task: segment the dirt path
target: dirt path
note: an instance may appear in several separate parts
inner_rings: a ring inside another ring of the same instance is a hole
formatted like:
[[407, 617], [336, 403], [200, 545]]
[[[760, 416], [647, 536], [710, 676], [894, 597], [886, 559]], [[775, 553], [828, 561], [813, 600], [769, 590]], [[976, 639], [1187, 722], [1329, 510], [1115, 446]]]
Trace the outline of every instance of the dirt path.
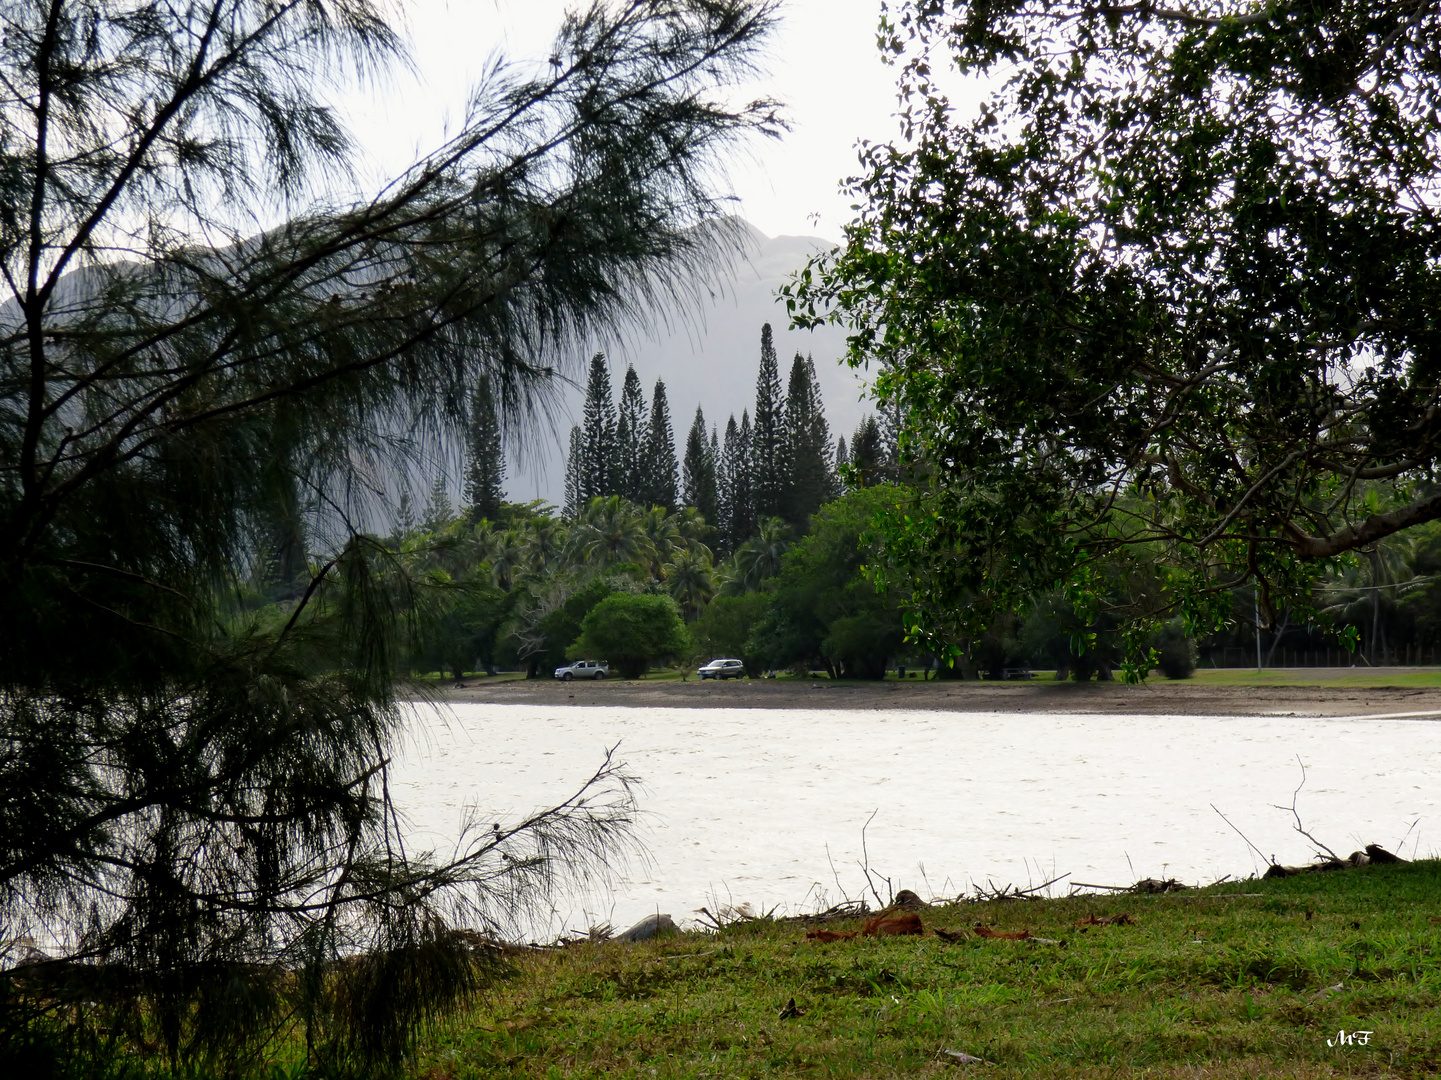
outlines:
[[1058, 683], [1046, 680], [1013, 683], [959, 682], [889, 682], [869, 684], [835, 683], [820, 679], [811, 681], [738, 680], [725, 683], [609, 680], [599, 683], [566, 683], [549, 680], [493, 682], [471, 681], [461, 690], [445, 684], [440, 693], [445, 701], [508, 704], [655, 707], [922, 710], [981, 712], [1040, 712], [1124, 714], [1374, 716], [1432, 712], [1441, 720], [1441, 688], [1389, 687], [1372, 688], [1312, 686], [1210, 686], [1203, 683], [1154, 680], [1145, 685]]

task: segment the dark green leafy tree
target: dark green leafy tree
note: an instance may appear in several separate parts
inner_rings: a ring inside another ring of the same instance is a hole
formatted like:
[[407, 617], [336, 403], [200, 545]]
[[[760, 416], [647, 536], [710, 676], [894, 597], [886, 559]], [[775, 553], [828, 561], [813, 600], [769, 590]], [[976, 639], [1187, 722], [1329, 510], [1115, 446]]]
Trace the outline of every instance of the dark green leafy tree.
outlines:
[[261, 524], [258, 538], [261, 546], [257, 563], [256, 583], [269, 600], [292, 603], [302, 595], [309, 579], [307, 511], [299, 502], [299, 491], [292, 485], [291, 491], [280, 493], [268, 521]]
[[535, 648], [524, 655], [534, 669], [534, 673], [549, 678], [554, 669], [566, 663], [566, 650], [580, 637], [583, 620], [595, 606], [616, 591], [611, 582], [603, 577], [597, 577], [555, 599], [556, 603], [538, 620]]
[[420, 671], [438, 671], [458, 679], [475, 667], [493, 671], [500, 628], [509, 614], [515, 595], [484, 580], [457, 580], [438, 575], [420, 612], [420, 629], [417, 637], [416, 660]]
[[613, 593], [595, 605], [584, 618], [580, 636], [566, 653], [572, 659], [593, 658], [608, 661], [625, 679], [641, 678], [652, 663], [667, 658], [686, 654], [691, 641], [676, 600], [669, 595], [622, 593]]
[[608, 365], [604, 353], [597, 353], [591, 358], [581, 430], [580, 465], [578, 484], [579, 497], [582, 503], [616, 494], [620, 460], [618, 450], [616, 409], [612, 399]]
[[670, 513], [680, 506], [675, 440], [663, 381], [657, 379], [650, 408], [649, 429], [644, 445], [645, 479], [644, 497], [640, 505], [662, 506]]
[[712, 449], [712, 441], [708, 439], [702, 408], [698, 406], [694, 421], [688, 434], [682, 468], [684, 499], [685, 503], [699, 511], [708, 523], [717, 519], [717, 495], [716, 464]]
[[713, 599], [690, 628], [694, 641], [696, 654], [704, 662], [719, 658], [742, 659], [751, 678], [759, 677], [762, 669], [761, 659], [750, 650], [750, 639], [753, 631], [765, 617], [771, 598], [765, 593], [754, 591], [736, 596], [723, 596]]
[[[982, 620], [1059, 580], [1076, 583], [1072, 599], [1083, 607], [1098, 595], [1095, 569], [1111, 552], [1162, 545], [1172, 577], [1144, 615], [1180, 609], [1201, 625], [1225, 618], [1233, 585], [1254, 579], [1266, 622], [1286, 599], [1302, 606], [1329, 560], [1441, 515], [1441, 497], [1433, 483], [1441, 425], [1441, 367], [1435, 323], [1441, 292], [1441, 233], [1435, 225], [1441, 107], [1441, 10], [1421, 3], [1328, 0], [1303, 4], [906, 3], [884, 18], [882, 44], [900, 62], [905, 145], [870, 147], [853, 190], [861, 209], [842, 248], [791, 290], [802, 323], [832, 300], [851, 330], [851, 360], [881, 362], [880, 396], [903, 411], [902, 451], [929, 484], [934, 512], [893, 524], [887, 550], [917, 587], [918, 609]], [[979, 110], [952, 110], [934, 79], [947, 54], [964, 75], [1005, 75]]]
[[496, 520], [500, 513], [506, 470], [500, 424], [488, 377], [482, 377], [477, 383], [471, 398], [465, 496], [469, 507], [468, 516], [472, 523], [481, 519]]
[[805, 671], [822, 666], [834, 677], [880, 679], [890, 660], [902, 650], [905, 634], [898, 597], [885, 590], [879, 591], [863, 572], [863, 566], [878, 555], [877, 541], [868, 538], [874, 517], [885, 508], [907, 508], [910, 500], [903, 489], [884, 484], [849, 494], [827, 505], [813, 519], [812, 532], [784, 553], [778, 573], [767, 587], [773, 596], [765, 617], [754, 629], [747, 649], [767, 666]]
[[734, 452], [739, 436], [739, 430], [733, 414], [728, 417], [723, 441], [719, 452], [716, 456], [717, 512], [714, 522], [722, 546], [726, 546], [730, 535], [730, 522], [732, 507], [733, 470]]
[[592, 569], [603, 569], [619, 564], [648, 564], [653, 553], [652, 542], [646, 531], [644, 516], [634, 504], [627, 503], [618, 496], [591, 500], [572, 528], [568, 545], [571, 558], [577, 565]]
[[644, 502], [646, 483], [644, 472], [645, 464], [645, 442], [649, 428], [649, 419], [641, 387], [633, 366], [628, 365], [622, 388], [616, 431], [617, 459], [617, 493], [623, 498], [638, 505]]
[[721, 449], [718, 432], [715, 425], [711, 425], [709, 440], [707, 448], [707, 456], [710, 469], [710, 482], [713, 493], [712, 498], [713, 507], [710, 516], [705, 518], [708, 524], [718, 519], [720, 512], [720, 495], [719, 470], [721, 455]]
[[757, 381], [755, 409], [750, 441], [750, 469], [753, 505], [757, 521], [772, 517], [787, 517], [786, 499], [789, 483], [789, 468], [781, 388], [771, 326], [767, 322], [762, 328], [760, 362]]
[[[311, 1068], [328, 1075], [396, 1067], [419, 1024], [462, 1002], [490, 971], [454, 926], [506, 928], [559, 887], [625, 851], [633, 807], [625, 773], [609, 761], [577, 801], [465, 837], [453, 859], [407, 857], [385, 778], [406, 713], [398, 698], [428, 580], [422, 559], [385, 549], [359, 530], [358, 493], [400, 466], [390, 449], [410, 430], [464, 443], [467, 394], [486, 375], [505, 415], [534, 415], [553, 388], [551, 361], [704, 277], [726, 235], [710, 179], [735, 136], [774, 125], [771, 107], [726, 105], [773, 16], [768, 3], [635, 0], [568, 15], [544, 68], [493, 66], [446, 145], [360, 198], [351, 142], [326, 94], [351, 75], [382, 76], [402, 55], [402, 42], [370, 0], [309, 4], [208, 0], [176, 5], [96, 0], [23, 0], [6, 6], [0, 45], [0, 265], [7, 294], [0, 306], [0, 602], [8, 631], [0, 651], [0, 915], [5, 936], [54, 934], [73, 962], [0, 974], [0, 1057], [28, 1038], [160, 1052], [168, 1061], [123, 1071], [232, 1076], [295, 1022]], [[317, 506], [310, 577], [294, 604], [238, 614], [228, 600], [251, 574], [269, 524], [291, 503]]]

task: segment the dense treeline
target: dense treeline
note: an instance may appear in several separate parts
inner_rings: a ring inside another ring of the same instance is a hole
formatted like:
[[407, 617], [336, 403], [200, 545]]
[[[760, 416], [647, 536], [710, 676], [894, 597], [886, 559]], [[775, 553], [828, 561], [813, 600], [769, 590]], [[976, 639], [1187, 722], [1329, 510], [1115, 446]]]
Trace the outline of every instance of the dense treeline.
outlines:
[[[832, 674], [877, 677], [902, 656], [904, 632], [899, 606], [864, 577], [863, 535], [879, 503], [899, 496], [883, 482], [894, 475], [896, 447], [886, 422], [868, 416], [850, 437], [832, 440], [812, 358], [796, 354], [784, 385], [769, 324], [761, 332], [755, 406], [727, 419], [723, 435], [698, 406], [678, 452], [665, 384], [657, 380], [648, 403], [635, 370], [628, 366], [617, 396], [605, 355], [592, 358], [582, 419], [571, 431], [563, 507], [503, 502], [505, 460], [493, 393], [483, 380], [472, 395], [463, 506], [453, 505], [443, 476], [436, 476], [419, 514], [408, 493], [402, 495], [392, 536], [385, 542], [411, 573], [440, 586], [424, 610], [412, 667], [454, 675], [473, 670], [519, 669], [544, 677], [569, 657], [600, 654], [618, 667], [644, 671], [636, 656], [623, 661], [624, 642], [647, 635], [654, 643], [647, 660], [693, 660], [723, 654], [743, 657], [754, 675], [765, 669], [826, 670]], [[303, 582], [303, 537], [276, 543], [262, 589], [281, 617]], [[607, 637], [607, 622], [626, 631]]]
[[[639, 506], [692, 507], [716, 528], [716, 542], [723, 552], [733, 551], [755, 534], [759, 522], [778, 516], [800, 534], [820, 506], [841, 494], [840, 471], [852, 462], [843, 437], [833, 447], [812, 357], [796, 354], [783, 392], [771, 325], [762, 326], [755, 408], [728, 417], [723, 434], [715, 423], [708, 424], [699, 403], [678, 452], [664, 381], [657, 380], [648, 406], [634, 368], [628, 366], [618, 401], [612, 401], [610, 370], [604, 353], [592, 357], [582, 419], [571, 431], [565, 481], [564, 516], [574, 520], [591, 499], [618, 496]], [[872, 419], [853, 440], [872, 459], [881, 456], [879, 429]]]
[[[648, 403], [633, 367], [614, 396], [606, 357], [592, 358], [582, 421], [572, 429], [564, 508], [503, 502], [504, 456], [490, 388], [482, 381], [473, 393], [464, 506], [452, 507], [443, 478], [436, 478], [419, 518], [404, 497], [390, 547], [448, 588], [429, 608], [414, 668], [451, 674], [506, 667], [545, 677], [569, 657], [597, 654], [639, 674], [650, 661], [694, 662], [722, 655], [742, 657], [753, 675], [767, 670], [824, 671], [834, 677], [880, 678], [890, 666], [925, 670], [944, 678], [1003, 677], [1024, 669], [1054, 670], [1058, 678], [1111, 679], [1131, 646], [1140, 645], [1164, 674], [1184, 678], [1200, 665], [1243, 666], [1257, 662], [1256, 600], [1246, 586], [1234, 590], [1225, 629], [1196, 641], [1175, 618], [1137, 640], [1119, 612], [1168, 588], [1164, 559], [1118, 561], [1098, 574], [1100, 603], [1081, 611], [1060, 591], [1034, 596], [1025, 612], [997, 617], [972, 635], [927, 648], [907, 642], [918, 613], [905, 608], [911, 585], [877, 575], [876, 517], [918, 506], [920, 486], [899, 465], [895, 415], [871, 415], [833, 447], [811, 357], [795, 355], [784, 394], [770, 325], [762, 329], [755, 406], [727, 419], [723, 435], [698, 406], [678, 450], [664, 383], [657, 380]], [[1265, 666], [1433, 661], [1441, 641], [1441, 595], [1431, 576], [1441, 565], [1441, 527], [1427, 527], [1381, 544], [1319, 589], [1310, 612], [1289, 608], [1260, 633], [1260, 660]], [[270, 595], [285, 600], [285, 583], [303, 569], [303, 539], [277, 541], [270, 569]], [[649, 634], [650, 654], [629, 659], [623, 640]], [[605, 620], [626, 628], [606, 637]]]

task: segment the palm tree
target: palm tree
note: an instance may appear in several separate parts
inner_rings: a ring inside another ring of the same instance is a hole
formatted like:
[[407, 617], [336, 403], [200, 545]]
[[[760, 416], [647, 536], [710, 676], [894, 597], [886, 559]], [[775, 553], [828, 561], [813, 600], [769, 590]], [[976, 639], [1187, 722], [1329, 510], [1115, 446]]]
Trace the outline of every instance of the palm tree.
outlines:
[[526, 556], [526, 568], [530, 574], [539, 576], [557, 567], [562, 560], [568, 539], [568, 531], [564, 523], [554, 518], [546, 517], [532, 520], [526, 534], [527, 547]]
[[738, 550], [722, 562], [716, 565], [713, 572], [717, 594], [726, 597], [742, 596], [748, 592], [745, 568], [742, 553]]
[[761, 521], [758, 534], [742, 545], [735, 557], [736, 567], [741, 571], [748, 590], [758, 588], [760, 583], [779, 572], [783, 555], [790, 546], [792, 530], [780, 517], [770, 517]]
[[617, 496], [591, 499], [571, 533], [570, 553], [571, 559], [597, 570], [623, 562], [648, 564], [653, 552], [641, 519], [634, 506]]
[[509, 529], [492, 533], [484, 550], [484, 557], [490, 562], [493, 580], [497, 586], [504, 590], [510, 590], [514, 573], [527, 564], [529, 552], [525, 537], [518, 529]]
[[694, 507], [686, 506], [673, 515], [678, 532], [688, 548], [702, 548], [708, 556], [712, 553], [708, 541], [714, 536], [717, 530], [707, 521], [702, 513]]
[[654, 506], [640, 515], [641, 526], [652, 548], [650, 568], [652, 576], [657, 579], [664, 579], [666, 566], [678, 551], [684, 550], [687, 545], [679, 527], [680, 515], [667, 513], [664, 507]]
[[680, 551], [673, 560], [665, 566], [667, 589], [680, 606], [687, 622], [694, 621], [715, 594], [715, 582], [710, 557], [701, 550], [693, 548]]

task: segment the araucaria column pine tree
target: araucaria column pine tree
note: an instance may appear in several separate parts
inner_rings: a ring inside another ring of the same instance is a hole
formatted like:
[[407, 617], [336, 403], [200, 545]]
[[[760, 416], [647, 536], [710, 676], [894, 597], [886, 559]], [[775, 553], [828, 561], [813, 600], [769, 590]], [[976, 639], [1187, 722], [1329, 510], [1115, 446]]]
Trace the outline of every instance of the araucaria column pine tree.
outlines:
[[650, 411], [649, 429], [644, 446], [644, 473], [645, 481], [643, 505], [664, 507], [670, 513], [679, 507], [678, 470], [673, 429], [670, 418], [664, 382], [658, 379], [654, 388]]
[[682, 467], [685, 504], [701, 511], [707, 523], [715, 522], [717, 514], [717, 490], [715, 461], [702, 410], [699, 405], [692, 425], [688, 434]]
[[563, 513], [567, 519], [574, 520], [578, 515], [583, 504], [580, 495], [583, 454], [581, 429], [579, 425], [573, 425], [570, 433], [564, 482]]
[[471, 398], [465, 496], [468, 504], [468, 516], [472, 522], [484, 519], [496, 520], [504, 496], [505, 464], [499, 419], [489, 377], [485, 376], [478, 380]]
[[757, 520], [785, 516], [785, 499], [789, 472], [777, 356], [775, 351], [771, 326], [767, 323], [762, 327], [760, 363], [757, 380], [755, 411], [750, 443], [752, 496]]
[[738, 457], [734, 477], [732, 525], [732, 534], [736, 547], [757, 533], [758, 521], [755, 508], [752, 469], [753, 457], [751, 449], [752, 429], [748, 411], [743, 409], [741, 421], [738, 432]]
[[[351, 523], [370, 520], [351, 500], [416, 457], [408, 431], [465, 443], [468, 394], [485, 375], [520, 404], [546, 405], [556, 361], [677, 292], [692, 295], [736, 236], [711, 181], [736, 137], [776, 125], [771, 104], [731, 106], [773, 16], [769, 0], [621, 0], [568, 14], [544, 65], [492, 65], [445, 144], [368, 192], [335, 98], [407, 61], [387, 5], [365, 0], [294, 4], [255, 0], [12, 0], [0, 36], [0, 289], [0, 710], [0, 938], [32, 935], [66, 951], [68, 962], [0, 971], [0, 1075], [14, 1075], [20, 1049], [70, 1075], [235, 1075], [283, 1043], [317, 1076], [397, 1067], [418, 1025], [459, 1004], [488, 976], [487, 957], [452, 928], [513, 928], [549, 894], [628, 851], [634, 808], [626, 774], [608, 761], [579, 800], [466, 833], [448, 858], [408, 856], [387, 776], [405, 721], [402, 679], [430, 579]], [[276, 520], [296, 507], [314, 507], [310, 568], [298, 597], [279, 611], [236, 608]], [[69, 1046], [104, 1054], [162, 1054], [165, 1062], [78, 1062]]]
[[885, 457], [881, 428], [873, 414], [862, 419], [853, 434], [850, 445], [849, 470], [850, 484], [854, 487], [867, 487], [881, 482], [884, 473]]
[[830, 459], [832, 451], [829, 430], [812, 361], [798, 353], [794, 357], [789, 379], [784, 428], [787, 449], [786, 458], [789, 465], [788, 490], [783, 516], [796, 532], [804, 532], [811, 515], [836, 494]]
[[617, 455], [617, 473], [616, 492], [629, 501], [638, 505], [643, 504], [645, 491], [644, 464], [644, 447], [648, 429], [648, 415], [639, 379], [633, 367], [628, 364], [621, 393], [616, 439]]
[[751, 535], [754, 516], [750, 501], [749, 462], [749, 416], [743, 411], [743, 422], [739, 427], [732, 415], [728, 420], [717, 466], [718, 509], [717, 526], [722, 547], [728, 551], [733, 551]]
[[424, 525], [427, 531], [436, 532], [444, 528], [454, 520], [454, 508], [449, 495], [446, 478], [443, 472], [437, 472], [433, 479], [427, 498]]
[[607, 361], [604, 353], [597, 353], [591, 359], [582, 424], [581, 461], [579, 479], [579, 493], [582, 506], [591, 499], [616, 494], [618, 463], [616, 436], [616, 409], [611, 397], [611, 386]]

